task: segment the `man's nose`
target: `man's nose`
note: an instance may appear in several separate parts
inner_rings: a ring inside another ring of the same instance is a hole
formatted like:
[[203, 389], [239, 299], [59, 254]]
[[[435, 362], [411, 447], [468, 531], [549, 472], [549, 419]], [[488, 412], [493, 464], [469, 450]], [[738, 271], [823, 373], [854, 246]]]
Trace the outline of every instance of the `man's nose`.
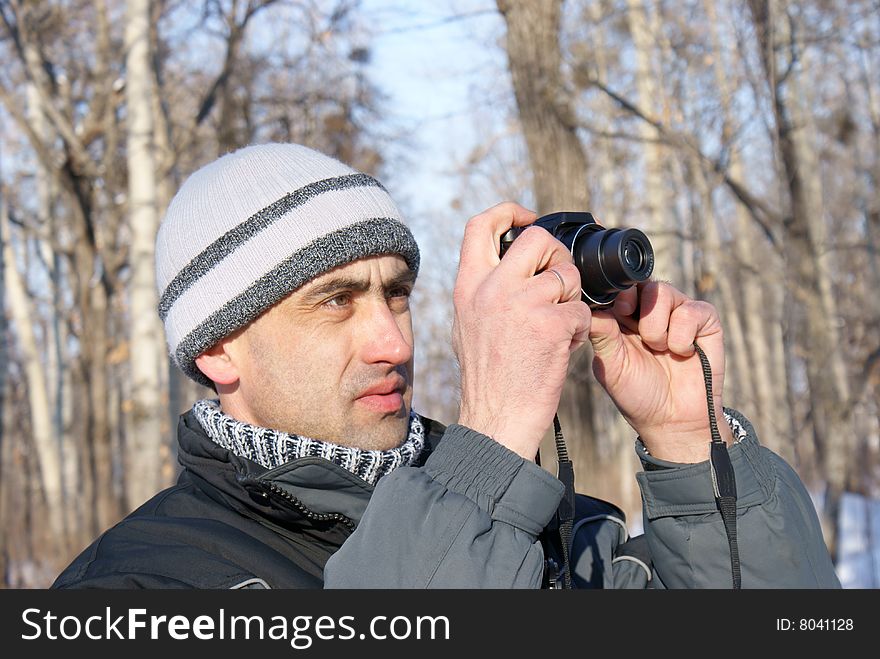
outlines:
[[387, 363], [398, 365], [407, 363], [413, 356], [412, 333], [410, 327], [410, 314], [398, 314], [393, 312], [383, 300], [370, 305], [369, 319], [365, 319], [362, 329], [363, 345], [363, 358], [366, 363]]

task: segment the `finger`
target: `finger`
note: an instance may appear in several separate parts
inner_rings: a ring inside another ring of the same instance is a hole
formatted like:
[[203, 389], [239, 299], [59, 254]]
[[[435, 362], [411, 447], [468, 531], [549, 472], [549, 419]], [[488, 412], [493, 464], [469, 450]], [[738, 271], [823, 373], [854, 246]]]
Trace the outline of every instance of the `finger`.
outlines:
[[592, 321], [592, 314], [587, 304], [581, 301], [578, 296], [578, 299], [559, 304], [557, 308], [567, 315], [570, 320], [571, 338], [568, 352], [572, 353], [584, 345], [589, 339]]
[[668, 330], [670, 318], [674, 309], [691, 299], [670, 285], [664, 282], [649, 281], [640, 287], [639, 296], [639, 306], [640, 314], [638, 328], [639, 335], [644, 343], [653, 350], [661, 352], [668, 350]]
[[669, 320], [667, 341], [669, 350], [674, 353], [683, 356], [691, 356], [694, 352], [693, 342], [699, 337], [705, 335], [707, 329], [721, 326], [717, 311], [713, 305], [703, 301], [689, 300], [673, 310]]
[[497, 265], [499, 260], [500, 237], [513, 226], [524, 226], [532, 223], [538, 218], [534, 212], [512, 202], [503, 202], [471, 218], [466, 226], [460, 252], [459, 271], [488, 272]]
[[[501, 272], [507, 275], [523, 279], [531, 277], [536, 273], [563, 264], [571, 264], [573, 260], [571, 254], [567, 248], [548, 231], [540, 227], [528, 227], [511, 245], [498, 267]], [[577, 274], [577, 286], [580, 287], [580, 275]]]
[[608, 311], [599, 311], [592, 314], [589, 338], [593, 348], [595, 358], [603, 360], [613, 357], [622, 346], [622, 336], [620, 327], [614, 315]]
[[620, 317], [625, 316], [631, 316], [638, 307], [638, 287], [634, 286], [630, 287], [618, 293], [613, 305], [614, 314]]
[[581, 295], [579, 270], [571, 263], [559, 263], [531, 277], [527, 283], [527, 289], [542, 299], [548, 299], [554, 302], [562, 303], [579, 300]]

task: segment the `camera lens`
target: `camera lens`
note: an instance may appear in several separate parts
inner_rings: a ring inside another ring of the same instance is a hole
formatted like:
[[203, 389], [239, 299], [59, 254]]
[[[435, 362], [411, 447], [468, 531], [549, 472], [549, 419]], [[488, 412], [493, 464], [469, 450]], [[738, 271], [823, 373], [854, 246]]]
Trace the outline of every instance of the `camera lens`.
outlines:
[[610, 304], [619, 292], [638, 282], [648, 279], [653, 269], [654, 261], [653, 250], [645, 234], [636, 229], [604, 229], [597, 225], [589, 225], [589, 230], [582, 233], [579, 239], [574, 241], [572, 253], [576, 264], [581, 272], [582, 290], [585, 300], [590, 304], [600, 306]]
[[[617, 228], [607, 229], [598, 224], [590, 213], [562, 211], [542, 216], [534, 223], [548, 231], [569, 249], [581, 277], [582, 300], [593, 308], [602, 308], [612, 303], [619, 292], [650, 277], [654, 266], [654, 251], [646, 235], [638, 229], [628, 228]], [[503, 255], [524, 228], [514, 226], [500, 238], [499, 255]]]
[[628, 240], [624, 246], [623, 251], [623, 257], [626, 264], [629, 268], [635, 271], [640, 271], [645, 261], [645, 255], [644, 250], [641, 244], [634, 240]]

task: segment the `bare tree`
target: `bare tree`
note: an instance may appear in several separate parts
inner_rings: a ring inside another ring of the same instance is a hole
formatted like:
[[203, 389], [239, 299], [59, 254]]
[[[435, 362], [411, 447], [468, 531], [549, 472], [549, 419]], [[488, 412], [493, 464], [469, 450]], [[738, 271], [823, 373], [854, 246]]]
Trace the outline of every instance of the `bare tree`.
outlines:
[[577, 134], [578, 123], [569, 100], [569, 94], [563, 82], [559, 41], [559, 26], [562, 0], [537, 3], [520, 0], [499, 0], [497, 4], [508, 26], [506, 48], [515, 96], [534, 178], [535, 196], [539, 214], [560, 210], [577, 210], [588, 208], [587, 161]]
[[[644, 182], [642, 200], [642, 211], [645, 215], [656, 255], [655, 266], [655, 277], [675, 282], [681, 287], [686, 285], [683, 278], [684, 266], [680, 246], [683, 242], [681, 233], [676, 225], [671, 196], [667, 193], [669, 186], [664, 175], [669, 169], [656, 123], [642, 122], [637, 126], [642, 141], [642, 152], [644, 160]], [[657, 21], [655, 15], [649, 18], [644, 0], [627, 0], [627, 19], [635, 53], [635, 83], [639, 107], [653, 117], [663, 117], [665, 91], [660, 72], [653, 64], [662, 58], [663, 52], [656, 45], [659, 41], [658, 35], [651, 28]]]
[[[524, 0], [497, 0], [498, 7], [507, 25], [506, 51], [519, 117], [528, 151], [533, 179], [533, 187], [539, 213], [563, 210], [583, 210], [589, 207], [587, 180], [587, 159], [577, 132], [578, 122], [569, 100], [570, 94], [563, 81], [559, 40], [559, 31], [562, 0], [535, 3]], [[598, 461], [589, 457], [595, 453], [596, 429], [594, 417], [594, 385], [577, 375], [590, 372], [588, 351], [582, 351], [571, 361], [569, 378], [564, 389], [559, 408], [560, 420], [570, 437], [586, 438], [572, 447], [573, 462], [594, 466]]]
[[793, 31], [797, 23], [772, 0], [750, 0], [749, 4], [754, 20], [761, 58], [772, 98], [777, 142], [786, 182], [790, 216], [783, 225], [792, 255], [789, 266], [797, 273], [800, 285], [792, 288], [805, 310], [805, 344], [809, 352], [807, 364], [813, 428], [828, 484], [824, 511], [829, 521], [825, 528], [829, 549], [835, 557], [840, 498], [846, 486], [848, 459], [853, 443], [849, 387], [837, 326], [838, 311], [831, 278], [831, 253], [827, 248], [823, 195], [816, 150], [811, 141], [811, 119], [804, 106], [805, 85], [802, 80], [798, 58], [803, 55]]
[[65, 503], [62, 488], [61, 464], [57, 441], [52, 429], [48, 387], [34, 331], [35, 323], [25, 284], [16, 264], [17, 259], [13, 250], [6, 191], [0, 189], [0, 239], [2, 243], [4, 271], [3, 276], [6, 287], [6, 299], [19, 343], [27, 379], [27, 387], [34, 444], [39, 461], [40, 481], [45, 499], [47, 524], [45, 541], [50, 544], [50, 555], [63, 551], [66, 543], [66, 530], [64, 520]]
[[[189, 173], [219, 153], [254, 141], [295, 138], [376, 171], [383, 161], [364, 126], [378, 97], [366, 77], [367, 47], [351, 38], [358, 29], [357, 4], [350, 1], [207, 0], [194, 10], [192, 3], [131, 0], [126, 14], [121, 3], [52, 3], [45, 0], [0, 2], [0, 47], [5, 65], [0, 72], [0, 99], [9, 127], [0, 140], [22, 150], [9, 164], [17, 183], [4, 188], [4, 201], [23, 219], [10, 227], [16, 259], [7, 258], [4, 270], [18, 268], [28, 307], [14, 306], [31, 314], [11, 323], [15, 350], [4, 365], [10, 393], [5, 402], [21, 440], [2, 446], [1, 512], [6, 524], [0, 550], [8, 552], [15, 583], [41, 585], [89, 541], [172, 479], [174, 456], [170, 439], [177, 416], [197, 398], [214, 395], [182, 377], [169, 377], [169, 363], [156, 310], [152, 253], [158, 221], [177, 186]], [[33, 522], [37, 517], [58, 519], [74, 532], [69, 539]], [[24, 569], [35, 545], [49, 566], [44, 574]], [[283, 40], [249, 40], [251, 30], [285, 32]], [[215, 70], [205, 66], [205, 43], [219, 55]], [[56, 452], [56, 465], [42, 460], [47, 436]], [[14, 281], [5, 277], [6, 308], [12, 310]], [[27, 488], [44, 483], [38, 472], [47, 478], [48, 494]], [[32, 332], [35, 349], [19, 330], [19, 324]], [[64, 501], [63, 491], [75, 485], [76, 495]], [[43, 543], [43, 529], [57, 544]], [[7, 474], [30, 474], [20, 482]], [[44, 288], [34, 300], [26, 294]]]
[[137, 348], [131, 351], [131, 434], [128, 447], [126, 472], [138, 475], [128, 479], [126, 485], [128, 508], [135, 508], [163, 486], [161, 454], [158, 450], [165, 418], [165, 410], [162, 399], [167, 372], [162, 325], [156, 313], [158, 298], [155, 286], [155, 239], [159, 224], [158, 194], [153, 143], [154, 139], [153, 72], [149, 37], [151, 14], [149, 0], [130, 0], [127, 5], [126, 30], [126, 84], [128, 191], [128, 206], [131, 235], [130, 257], [132, 274], [129, 289], [131, 324], [131, 344]]

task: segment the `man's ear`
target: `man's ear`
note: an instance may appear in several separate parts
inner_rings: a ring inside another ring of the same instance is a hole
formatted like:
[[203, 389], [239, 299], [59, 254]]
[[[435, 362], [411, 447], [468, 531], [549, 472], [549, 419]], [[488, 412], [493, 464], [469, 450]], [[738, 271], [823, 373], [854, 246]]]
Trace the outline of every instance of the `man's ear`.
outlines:
[[227, 385], [236, 384], [239, 379], [238, 369], [228, 349], [230, 342], [228, 338], [222, 340], [196, 357], [195, 362], [203, 374], [217, 385]]

